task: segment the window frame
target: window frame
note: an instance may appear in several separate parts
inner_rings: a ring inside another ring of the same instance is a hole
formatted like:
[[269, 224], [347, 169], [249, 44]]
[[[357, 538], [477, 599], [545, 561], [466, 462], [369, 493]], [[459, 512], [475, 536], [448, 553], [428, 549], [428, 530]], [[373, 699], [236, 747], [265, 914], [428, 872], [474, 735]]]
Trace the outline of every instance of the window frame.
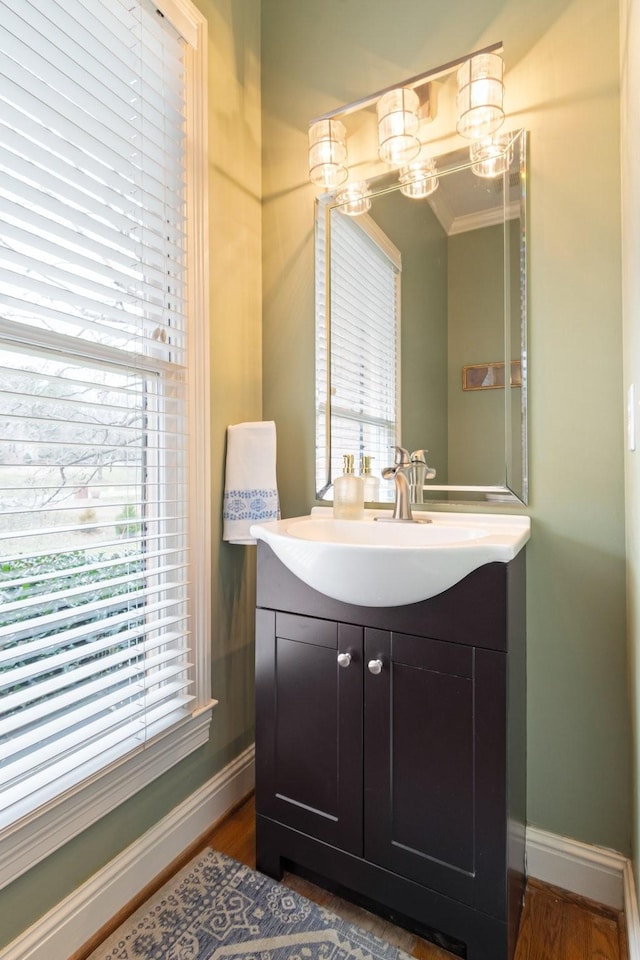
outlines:
[[0, 889], [41, 861], [208, 741], [212, 712], [217, 701], [211, 700], [211, 615], [210, 592], [211, 561], [210, 446], [210, 403], [208, 237], [207, 21], [190, 0], [158, 0], [156, 6], [186, 40], [185, 57], [187, 254], [188, 343], [188, 369], [187, 400], [190, 443], [188, 460], [190, 517], [189, 528], [192, 584], [191, 629], [193, 640], [195, 704], [190, 717], [95, 774], [0, 832]]

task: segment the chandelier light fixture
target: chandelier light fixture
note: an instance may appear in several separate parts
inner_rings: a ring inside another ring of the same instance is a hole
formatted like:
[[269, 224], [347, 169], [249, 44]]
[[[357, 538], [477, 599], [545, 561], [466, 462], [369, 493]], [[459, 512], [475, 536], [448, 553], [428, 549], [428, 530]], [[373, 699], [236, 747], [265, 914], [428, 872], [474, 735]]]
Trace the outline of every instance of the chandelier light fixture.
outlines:
[[439, 184], [435, 159], [425, 158], [416, 161], [400, 170], [399, 180], [400, 184], [400, 193], [412, 199], [422, 199], [434, 193]]
[[495, 53], [482, 53], [468, 59], [457, 69], [457, 107], [458, 111], [457, 130], [460, 135], [473, 140], [483, 139], [494, 133], [504, 122], [503, 97], [504, 92], [503, 77], [503, 59]]
[[[426, 156], [427, 121], [434, 119], [437, 83], [451, 80], [451, 96], [441, 98], [445, 104], [455, 101], [455, 116], [444, 118], [444, 135], [449, 136], [454, 130], [468, 141], [472, 173], [484, 178], [498, 177], [508, 170], [512, 161], [511, 135], [498, 133], [505, 117], [503, 102], [504, 97], [502, 44], [495, 44], [409, 79], [401, 86], [383, 90], [337, 109], [312, 121], [309, 128], [309, 175], [312, 183], [323, 190], [336, 191], [335, 200], [343, 214], [356, 217], [371, 208], [370, 180], [349, 181], [346, 121], [352, 115], [375, 109], [377, 121], [377, 156], [391, 172], [396, 170], [401, 193], [414, 200], [430, 196], [438, 188], [439, 176], [434, 160]], [[365, 151], [366, 164], [375, 158], [373, 151]], [[368, 131], [367, 125], [360, 123], [355, 129]], [[441, 121], [436, 137], [444, 136]], [[360, 135], [356, 152], [362, 153]]]
[[338, 119], [322, 119], [312, 124], [309, 129], [309, 174], [311, 182], [318, 186], [329, 189], [337, 188], [348, 179], [346, 136], [345, 125]]
[[416, 92], [408, 88], [400, 88], [389, 91], [380, 98], [377, 104], [378, 130], [378, 151], [380, 159], [388, 165], [395, 168], [405, 165], [417, 157], [422, 147], [418, 135], [420, 123], [418, 112], [420, 101]]
[[470, 144], [470, 157], [473, 173], [482, 178], [495, 178], [502, 175], [509, 170], [513, 159], [513, 147], [510, 133], [502, 133]]
[[371, 206], [370, 191], [365, 181], [360, 181], [349, 184], [336, 195], [336, 203], [340, 205], [338, 208], [341, 213], [350, 216], [358, 216], [368, 211]]

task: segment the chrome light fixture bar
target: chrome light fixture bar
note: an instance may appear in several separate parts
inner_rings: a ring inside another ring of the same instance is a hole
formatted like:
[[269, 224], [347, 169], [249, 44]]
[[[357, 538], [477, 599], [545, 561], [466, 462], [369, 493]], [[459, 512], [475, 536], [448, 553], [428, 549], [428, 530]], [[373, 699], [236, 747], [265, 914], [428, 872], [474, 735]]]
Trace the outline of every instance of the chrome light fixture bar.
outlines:
[[[441, 79], [452, 73], [465, 62], [476, 56], [489, 53], [500, 53], [503, 49], [503, 42], [498, 42], [439, 66], [433, 69], [414, 76], [402, 82], [401, 87], [405, 89], [419, 90], [429, 82]], [[358, 100], [334, 109], [311, 120], [311, 124], [327, 119], [343, 119], [351, 114], [361, 110], [369, 108], [374, 105], [386, 94], [397, 88], [398, 84], [382, 89]]]

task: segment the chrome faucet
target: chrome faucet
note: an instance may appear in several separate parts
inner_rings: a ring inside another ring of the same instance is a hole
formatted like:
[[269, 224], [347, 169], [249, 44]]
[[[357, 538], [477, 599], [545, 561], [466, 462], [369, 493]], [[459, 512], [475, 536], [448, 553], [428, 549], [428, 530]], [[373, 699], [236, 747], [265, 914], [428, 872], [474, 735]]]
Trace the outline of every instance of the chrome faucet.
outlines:
[[376, 517], [375, 520], [394, 522], [416, 522], [412, 516], [410, 502], [410, 490], [408, 476], [411, 469], [411, 461], [407, 450], [399, 446], [395, 446], [395, 460], [394, 465], [382, 469], [381, 474], [384, 479], [393, 479], [395, 484], [395, 503], [392, 517]]
[[424, 503], [424, 485], [426, 480], [434, 479], [436, 475], [436, 469], [428, 466], [426, 459], [427, 450], [418, 450], [410, 453], [410, 461], [411, 465], [410, 476], [410, 503], [420, 504]]
[[[381, 474], [384, 479], [393, 479], [395, 484], [395, 499], [392, 517], [374, 517], [378, 521], [417, 523], [431, 523], [430, 517], [414, 518], [411, 510], [412, 494], [417, 495], [418, 487], [422, 491], [424, 480], [434, 478], [437, 472], [426, 464], [426, 451], [422, 450], [416, 451], [410, 455], [404, 447], [394, 446], [395, 454], [394, 465], [382, 469]], [[422, 498], [415, 502], [424, 502]]]

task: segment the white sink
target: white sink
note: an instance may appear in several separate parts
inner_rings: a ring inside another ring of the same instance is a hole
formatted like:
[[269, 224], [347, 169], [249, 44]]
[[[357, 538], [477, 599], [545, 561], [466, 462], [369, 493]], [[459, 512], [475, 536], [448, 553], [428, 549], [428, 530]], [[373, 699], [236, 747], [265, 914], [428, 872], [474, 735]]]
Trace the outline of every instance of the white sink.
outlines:
[[364, 606], [397, 606], [425, 600], [451, 587], [477, 568], [489, 562], [507, 562], [515, 557], [530, 538], [530, 521], [528, 516], [427, 512], [416, 514], [433, 522], [412, 524], [375, 521], [375, 516], [390, 516], [390, 511], [367, 511], [364, 521], [333, 520], [330, 508], [314, 508], [312, 515], [251, 525], [251, 535], [266, 542], [286, 567], [309, 586], [334, 599]]

